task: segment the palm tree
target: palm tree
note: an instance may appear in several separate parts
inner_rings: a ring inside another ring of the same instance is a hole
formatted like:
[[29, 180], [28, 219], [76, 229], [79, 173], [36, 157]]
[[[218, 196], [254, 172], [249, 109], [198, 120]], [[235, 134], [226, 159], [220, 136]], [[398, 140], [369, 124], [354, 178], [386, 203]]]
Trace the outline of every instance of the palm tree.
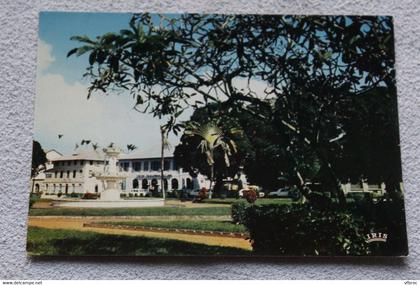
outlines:
[[[237, 148], [235, 142], [231, 139], [226, 136], [222, 129], [217, 126], [215, 122], [211, 122], [201, 125], [195, 122], [190, 122], [186, 127], [184, 134], [187, 136], [197, 136], [201, 138], [201, 141], [197, 148], [199, 148], [203, 154], [205, 154], [207, 158], [207, 163], [210, 167], [210, 181], [209, 198], [212, 199], [212, 190], [214, 175], [214, 153], [217, 148], [222, 150], [226, 166], [228, 167], [230, 166], [230, 162], [229, 158], [233, 153], [237, 152]], [[227, 132], [231, 134], [237, 134], [242, 132], [238, 129], [232, 128]]]

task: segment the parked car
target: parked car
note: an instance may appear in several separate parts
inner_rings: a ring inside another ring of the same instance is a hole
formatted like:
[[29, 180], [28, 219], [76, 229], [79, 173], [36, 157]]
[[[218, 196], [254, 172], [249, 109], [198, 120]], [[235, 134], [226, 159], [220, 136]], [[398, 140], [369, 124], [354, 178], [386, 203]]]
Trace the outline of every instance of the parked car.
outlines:
[[267, 196], [270, 197], [287, 198], [291, 197], [290, 188], [285, 187], [287, 188], [281, 188], [276, 191], [270, 192], [269, 192]]

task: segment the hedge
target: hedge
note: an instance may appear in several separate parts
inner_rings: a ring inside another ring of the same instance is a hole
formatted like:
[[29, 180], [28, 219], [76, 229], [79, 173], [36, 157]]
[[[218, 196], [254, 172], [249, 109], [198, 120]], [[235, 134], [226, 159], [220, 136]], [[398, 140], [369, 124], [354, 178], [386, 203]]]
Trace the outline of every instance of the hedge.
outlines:
[[[408, 251], [406, 244], [406, 235], [403, 199], [396, 197], [388, 198], [375, 204], [366, 200], [361, 203], [351, 203], [344, 209], [337, 207], [322, 208], [307, 204], [250, 204], [243, 202], [232, 203], [232, 218], [234, 222], [245, 225], [249, 233], [254, 253], [265, 255], [317, 255], [330, 256], [353, 255], [406, 255]], [[366, 235], [371, 232], [380, 232], [388, 234], [388, 239], [386, 243], [366, 243]]]
[[368, 248], [364, 238], [364, 234], [353, 219], [350, 214], [331, 210], [323, 211], [313, 208], [307, 204], [299, 204], [281, 205], [275, 204], [257, 205], [243, 204], [237, 203], [232, 208], [232, 216], [235, 221], [244, 224], [249, 231], [251, 243], [255, 253], [265, 255], [322, 255], [326, 256], [345, 255], [363, 255], [368, 254]]

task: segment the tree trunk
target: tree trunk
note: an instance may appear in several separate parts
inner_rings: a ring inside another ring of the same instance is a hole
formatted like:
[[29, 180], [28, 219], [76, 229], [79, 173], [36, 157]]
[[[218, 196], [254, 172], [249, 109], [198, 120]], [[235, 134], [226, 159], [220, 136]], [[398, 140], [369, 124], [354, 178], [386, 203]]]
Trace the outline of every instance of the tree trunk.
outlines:
[[212, 199], [213, 185], [214, 169], [214, 164], [212, 164], [211, 167], [210, 171], [211, 171], [210, 177], [209, 198], [210, 199]]
[[165, 188], [164, 181], [164, 157], [165, 139], [165, 132], [163, 128], [161, 126], [161, 186], [162, 194], [164, 201], [166, 198]]
[[322, 151], [318, 149], [317, 151], [318, 155], [320, 158], [322, 163], [326, 168], [330, 177], [334, 184], [335, 189], [334, 189], [338, 197], [339, 205], [344, 206], [347, 204], [345, 195], [343, 189], [341, 188], [341, 184], [335, 173], [335, 172], [331, 165]]

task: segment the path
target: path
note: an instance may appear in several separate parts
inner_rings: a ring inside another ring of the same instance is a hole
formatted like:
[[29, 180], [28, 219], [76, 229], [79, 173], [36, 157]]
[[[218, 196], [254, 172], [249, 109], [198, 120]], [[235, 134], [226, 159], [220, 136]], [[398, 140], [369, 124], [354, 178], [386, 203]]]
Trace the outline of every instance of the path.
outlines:
[[[94, 219], [87, 217], [79, 217], [75, 218], [65, 217], [33, 217], [29, 217], [29, 226], [34, 226], [52, 229], [65, 229], [83, 231], [96, 232], [100, 233], [118, 235], [141, 236], [150, 237], [171, 239], [215, 246], [234, 247], [244, 249], [251, 250], [251, 246], [248, 240], [243, 238], [231, 237], [217, 237], [205, 235], [192, 235], [180, 233], [171, 233], [155, 232], [144, 230], [110, 229], [83, 227], [84, 222], [85, 223], [111, 220], [110, 217], [95, 217]], [[127, 221], [127, 218], [116, 217], [112, 217], [112, 221], [116, 221], [120, 220]], [[159, 219], [164, 220], [164, 217], [160, 216]]]

